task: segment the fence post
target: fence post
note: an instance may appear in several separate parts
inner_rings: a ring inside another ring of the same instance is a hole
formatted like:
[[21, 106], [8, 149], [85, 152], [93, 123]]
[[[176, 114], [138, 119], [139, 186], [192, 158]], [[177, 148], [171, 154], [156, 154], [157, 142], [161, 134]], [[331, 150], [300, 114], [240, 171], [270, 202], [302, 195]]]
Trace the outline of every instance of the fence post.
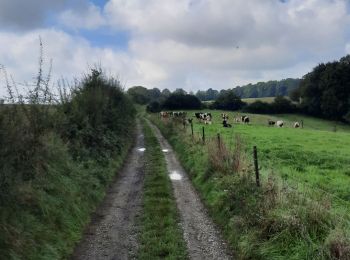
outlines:
[[202, 139], [204, 145], [205, 142], [205, 134], [204, 125], [202, 128]]
[[220, 151], [221, 149], [221, 142], [220, 133], [218, 133], [217, 135], [218, 143], [218, 147]]
[[303, 125], [303, 120], [301, 120], [301, 128], [303, 128], [304, 124]]
[[191, 129], [192, 139], [194, 135], [193, 128], [193, 122], [191, 120]]
[[257, 148], [256, 146], [253, 147], [254, 162], [255, 170], [256, 180], [256, 184], [259, 188], [260, 186], [259, 172], [258, 163]]

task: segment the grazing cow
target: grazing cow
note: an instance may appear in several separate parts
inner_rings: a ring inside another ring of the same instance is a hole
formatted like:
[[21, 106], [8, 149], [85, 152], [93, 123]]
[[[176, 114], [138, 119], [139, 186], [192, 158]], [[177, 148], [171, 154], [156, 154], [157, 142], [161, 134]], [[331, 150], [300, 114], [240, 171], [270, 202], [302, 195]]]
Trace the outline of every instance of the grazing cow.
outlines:
[[293, 127], [295, 128], [299, 128], [300, 127], [300, 123], [298, 122], [294, 122]]
[[284, 123], [282, 120], [279, 120], [276, 122], [276, 126], [279, 127], [283, 127]]
[[269, 119], [268, 120], [268, 125], [271, 126], [275, 125], [276, 122]]
[[199, 121], [201, 119], [201, 115], [204, 113], [201, 112], [197, 112], [196, 111], [195, 116]]
[[232, 127], [232, 125], [228, 123], [227, 124], [227, 120], [225, 117], [223, 120], [223, 127], [230, 127], [228, 128]]
[[211, 121], [212, 117], [211, 113], [196, 112], [195, 115], [197, 119], [201, 122], [206, 123], [204, 124], [209, 124], [213, 123]]
[[250, 121], [248, 116], [241, 116], [241, 119], [243, 123], [248, 124], [249, 124], [249, 120]]
[[210, 113], [205, 113], [203, 116], [203, 120], [205, 124], [210, 124], [211, 126], [212, 123], [211, 118], [212, 118]]
[[228, 114], [224, 113], [222, 113], [221, 116], [224, 121], [225, 119], [228, 120], [229, 119]]
[[234, 120], [234, 122], [240, 122], [240, 118], [239, 117], [235, 117]]
[[169, 112], [161, 111], [160, 114], [161, 118], [167, 118], [169, 114], [167, 113]]

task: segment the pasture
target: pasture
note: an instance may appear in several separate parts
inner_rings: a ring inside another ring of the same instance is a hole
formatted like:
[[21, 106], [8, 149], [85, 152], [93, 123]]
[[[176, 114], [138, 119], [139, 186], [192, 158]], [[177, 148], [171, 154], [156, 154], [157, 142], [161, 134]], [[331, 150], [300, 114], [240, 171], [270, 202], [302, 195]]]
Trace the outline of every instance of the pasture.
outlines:
[[[161, 121], [152, 117], [168, 138], [185, 168], [189, 173], [194, 184], [209, 209], [210, 214], [223, 231], [225, 237], [237, 255], [237, 259], [335, 259], [340, 253], [345, 260], [350, 254], [348, 248], [350, 237], [349, 231], [350, 193], [350, 166], [350, 130], [349, 126], [338, 124], [337, 131], [333, 130], [334, 122], [326, 121], [298, 115], [256, 115], [248, 114], [251, 124], [233, 123], [233, 117], [239, 114], [225, 111], [233, 128], [224, 128], [222, 124], [221, 111], [202, 110], [213, 115], [212, 125], [201, 123], [193, 116], [195, 111], [187, 111], [187, 118], [193, 118], [194, 138], [191, 138], [191, 130], [188, 126], [185, 131], [181, 124], [168, 124], [174, 120], [165, 119]], [[256, 188], [253, 166], [253, 148], [255, 144], [258, 149], [261, 183], [261, 188]], [[267, 119], [282, 120], [286, 123], [283, 128], [271, 127], [267, 125]], [[304, 129], [296, 129], [292, 127], [295, 118], [304, 121]], [[219, 147], [217, 137], [218, 132], [222, 141], [233, 154]], [[203, 126], [205, 130], [205, 145], [201, 140]], [[237, 166], [236, 159], [243, 166]], [[237, 149], [237, 145], [244, 148]], [[234, 159], [227, 161], [229, 157]]]
[[242, 98], [242, 101], [249, 104], [254, 102], [257, 101], [261, 101], [267, 103], [272, 103], [274, 101], [275, 97], [262, 97], [260, 98]]
[[[213, 121], [212, 125], [205, 125], [199, 122], [194, 117], [194, 133], [200, 134], [204, 125], [207, 137], [216, 137], [218, 132], [225, 142], [232, 148], [234, 144], [234, 137], [237, 133], [242, 136], [248, 154], [252, 152], [252, 148], [255, 144], [258, 148], [260, 165], [262, 166], [262, 175], [272, 171], [290, 182], [302, 184], [328, 192], [335, 196], [350, 202], [350, 126], [325, 120], [305, 116], [289, 114], [287, 115], [267, 115], [247, 114], [251, 120], [249, 125], [233, 122], [233, 117], [241, 114], [229, 112], [229, 123], [233, 125], [232, 129], [222, 127], [221, 111], [210, 111], [213, 116]], [[267, 125], [267, 119], [276, 120], [283, 120], [285, 124], [283, 128]], [[293, 122], [303, 120], [304, 125], [303, 129], [296, 129], [292, 127]], [[187, 117], [193, 116], [194, 111], [188, 111]]]

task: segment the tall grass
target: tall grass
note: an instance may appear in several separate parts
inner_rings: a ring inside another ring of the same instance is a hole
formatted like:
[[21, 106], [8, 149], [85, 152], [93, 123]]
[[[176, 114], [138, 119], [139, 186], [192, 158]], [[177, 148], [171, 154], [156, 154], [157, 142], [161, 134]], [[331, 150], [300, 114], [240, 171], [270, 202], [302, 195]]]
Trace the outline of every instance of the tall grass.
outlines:
[[207, 141], [205, 145], [185, 134], [182, 126], [169, 122], [165, 124], [154, 117], [153, 120], [167, 137], [176, 151], [183, 165], [189, 173], [194, 184], [201, 195], [215, 221], [220, 225], [229, 243], [240, 259], [350, 259], [350, 219], [346, 213], [334, 210], [332, 200], [325, 195], [311, 189], [302, 190], [290, 185], [273, 172], [263, 176], [261, 188], [256, 187], [251, 157], [244, 146], [244, 137], [235, 134], [233, 149], [221, 139], [219, 144], [216, 138]]
[[4, 259], [61, 259], [68, 256], [79, 239], [91, 212], [103, 197], [106, 185], [112, 180], [123, 161], [132, 142], [135, 110], [123, 91], [118, 81], [108, 78], [98, 69], [93, 70], [73, 87], [71, 92], [60, 91], [59, 95], [55, 95], [50, 83], [50, 70], [46, 76], [43, 72], [42, 43], [38, 74], [34, 83], [25, 85], [28, 89], [24, 94], [18, 90], [16, 83], [9, 79], [3, 67], [4, 83], [8, 91], [7, 103], [0, 106], [0, 256]]

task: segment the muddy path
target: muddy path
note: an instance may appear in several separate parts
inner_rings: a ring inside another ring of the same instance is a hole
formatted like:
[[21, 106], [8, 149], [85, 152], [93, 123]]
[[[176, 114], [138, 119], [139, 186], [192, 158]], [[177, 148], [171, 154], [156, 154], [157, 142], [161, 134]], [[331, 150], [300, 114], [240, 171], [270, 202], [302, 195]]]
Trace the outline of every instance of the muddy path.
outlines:
[[184, 234], [184, 238], [187, 244], [189, 255], [191, 259], [232, 259], [232, 256], [229, 251], [219, 232], [208, 215], [198, 195], [192, 185], [186, 173], [177, 159], [172, 148], [164, 137], [163, 137], [158, 128], [149, 122], [157, 138], [160, 143], [166, 158], [168, 172], [173, 185], [174, 193], [181, 220], [181, 224]]
[[111, 186], [107, 192], [105, 199], [94, 214], [91, 223], [85, 232], [82, 240], [76, 248], [71, 259], [97, 260], [102, 259], [132, 259], [136, 258], [138, 247], [137, 239], [138, 233], [136, 222], [136, 217], [140, 215], [142, 211], [142, 198], [144, 179], [144, 150], [139, 148], [144, 148], [144, 137], [138, 121], [136, 134], [137, 138], [134, 146], [127, 158], [126, 163], [118, 175], [117, 179]]

